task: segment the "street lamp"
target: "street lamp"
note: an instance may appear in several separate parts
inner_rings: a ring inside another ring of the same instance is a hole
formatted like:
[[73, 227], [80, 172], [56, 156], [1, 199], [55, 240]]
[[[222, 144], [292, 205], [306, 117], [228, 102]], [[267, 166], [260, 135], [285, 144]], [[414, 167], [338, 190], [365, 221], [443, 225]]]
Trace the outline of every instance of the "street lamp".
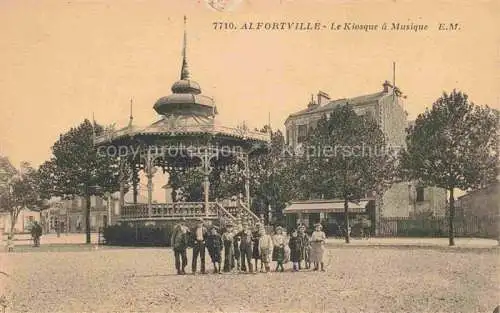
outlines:
[[111, 207], [111, 194], [110, 192], [106, 192], [105, 194], [107, 199], [107, 224], [108, 228], [110, 226], [112, 221], [111, 216], [112, 212]]
[[408, 204], [409, 216], [412, 216], [412, 187], [412, 183], [410, 182], [408, 182]]

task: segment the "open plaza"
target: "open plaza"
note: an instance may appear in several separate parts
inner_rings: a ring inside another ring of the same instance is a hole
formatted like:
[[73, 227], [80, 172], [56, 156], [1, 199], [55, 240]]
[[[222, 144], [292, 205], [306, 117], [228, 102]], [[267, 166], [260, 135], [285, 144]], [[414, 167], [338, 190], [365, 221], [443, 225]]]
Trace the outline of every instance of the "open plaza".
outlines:
[[[497, 306], [500, 282], [497, 274], [499, 269], [497, 241], [492, 240], [458, 238], [456, 247], [448, 247], [446, 239], [416, 239], [374, 238], [367, 240], [353, 240], [349, 246], [336, 239], [328, 239], [326, 245], [326, 272], [314, 272], [307, 270], [292, 273], [290, 263], [286, 264], [284, 273], [239, 274], [235, 273], [178, 276], [175, 271], [173, 251], [169, 248], [129, 248], [98, 246], [96, 233], [92, 245], [84, 245], [84, 235], [63, 235], [59, 237], [52, 235], [44, 236], [41, 247], [33, 248], [28, 241], [19, 241], [14, 253], [0, 253], [1, 270], [9, 275], [0, 274], [1, 295], [6, 297], [6, 312], [367, 312], [465, 312], [491, 312]], [[192, 254], [192, 249], [188, 249], [188, 259]]]

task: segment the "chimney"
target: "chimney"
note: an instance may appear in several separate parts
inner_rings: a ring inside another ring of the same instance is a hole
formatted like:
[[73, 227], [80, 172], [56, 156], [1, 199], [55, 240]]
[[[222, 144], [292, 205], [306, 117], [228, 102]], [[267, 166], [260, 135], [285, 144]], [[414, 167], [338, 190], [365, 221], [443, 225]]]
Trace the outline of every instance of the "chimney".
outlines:
[[314, 95], [311, 94], [311, 99], [307, 106], [308, 110], [309, 109], [315, 108], [318, 104], [314, 101]]
[[328, 94], [322, 91], [319, 91], [317, 95], [317, 101], [319, 106], [322, 106], [326, 104], [330, 101], [330, 98]]
[[393, 87], [391, 83], [390, 82], [386, 80], [383, 84], [383, 89], [384, 93], [388, 93], [392, 92], [392, 87]]

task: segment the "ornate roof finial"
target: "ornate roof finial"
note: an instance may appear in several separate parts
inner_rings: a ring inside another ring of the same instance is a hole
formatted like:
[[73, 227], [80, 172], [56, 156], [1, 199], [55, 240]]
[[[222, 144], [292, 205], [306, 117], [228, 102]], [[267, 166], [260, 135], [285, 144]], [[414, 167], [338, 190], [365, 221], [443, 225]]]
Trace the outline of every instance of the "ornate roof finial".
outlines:
[[129, 125], [127, 126], [131, 127], [132, 126], [133, 118], [133, 98], [131, 98], [130, 101], [130, 110]]
[[187, 60], [186, 55], [187, 35], [186, 25], [187, 23], [187, 18], [188, 17], [184, 16], [184, 32], [183, 49], [182, 54], [183, 60], [181, 72], [181, 80], [185, 80], [189, 79], [189, 74]]

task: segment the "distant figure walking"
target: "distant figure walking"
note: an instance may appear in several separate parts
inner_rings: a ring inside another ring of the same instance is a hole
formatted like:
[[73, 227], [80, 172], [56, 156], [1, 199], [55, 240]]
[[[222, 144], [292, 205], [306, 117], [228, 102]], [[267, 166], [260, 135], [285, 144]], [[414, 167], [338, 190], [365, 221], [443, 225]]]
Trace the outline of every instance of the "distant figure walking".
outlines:
[[14, 250], [14, 244], [13, 235], [11, 234], [8, 235], [7, 246], [7, 251], [9, 252], [13, 252]]
[[57, 221], [56, 220], [56, 225], [55, 225], [57, 237], [60, 237], [61, 229], [61, 222]]
[[36, 221], [34, 221], [34, 222], [31, 229], [31, 234], [33, 241], [34, 247], [39, 247], [40, 245], [40, 239], [42, 235], [42, 228], [40, 224]]

